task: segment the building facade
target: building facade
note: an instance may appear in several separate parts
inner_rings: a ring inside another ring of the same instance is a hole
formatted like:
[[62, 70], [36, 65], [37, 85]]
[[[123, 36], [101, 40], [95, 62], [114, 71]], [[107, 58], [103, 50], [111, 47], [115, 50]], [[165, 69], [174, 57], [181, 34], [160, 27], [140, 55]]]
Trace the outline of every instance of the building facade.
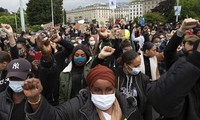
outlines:
[[129, 4], [121, 4], [117, 5], [117, 6], [114, 12], [115, 14], [115, 18], [118, 19], [127, 19], [125, 18], [129, 17]]
[[132, 0], [129, 7], [129, 14], [130, 12], [129, 16], [129, 19], [133, 20], [134, 18], [141, 17], [146, 13], [151, 12], [151, 9], [155, 8], [161, 1], [165, 1], [163, 0]]
[[72, 9], [72, 10], [66, 12], [67, 16], [67, 22], [74, 23], [80, 20], [84, 19], [86, 23], [87, 22], [91, 22], [94, 19], [103, 18], [107, 20], [108, 22], [108, 20], [113, 19], [113, 15], [114, 15], [115, 19], [119, 19], [124, 18], [128, 16], [129, 16], [129, 8], [127, 4], [126, 5], [122, 5], [118, 6], [117, 7], [114, 11], [114, 12], [110, 9], [108, 4], [93, 4], [95, 5], [91, 5], [84, 7], [80, 7], [76, 9]]
[[[150, 12], [151, 12], [151, 8], [152, 9], [158, 5], [161, 1], [165, 1], [163, 0], [133, 0], [129, 3], [118, 3], [117, 6], [113, 14], [113, 11], [110, 9], [108, 4], [99, 4], [89, 5], [85, 7], [78, 7], [78, 8], [67, 11], [67, 22], [74, 23], [80, 20], [82, 20], [84, 19], [86, 23], [88, 23], [95, 19], [102, 18], [103, 18], [107, 21], [112, 20], [110, 19], [121, 19], [132, 20], [135, 18], [142, 17], [145, 13]], [[114, 18], [113, 17], [114, 15]]]

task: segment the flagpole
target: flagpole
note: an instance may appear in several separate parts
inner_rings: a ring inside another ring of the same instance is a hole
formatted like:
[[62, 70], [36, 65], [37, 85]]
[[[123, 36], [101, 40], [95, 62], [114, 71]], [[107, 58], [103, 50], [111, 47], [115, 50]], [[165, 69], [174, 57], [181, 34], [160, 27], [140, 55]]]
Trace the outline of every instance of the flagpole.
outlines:
[[22, 30], [23, 31], [25, 32], [25, 25], [24, 16], [23, 5], [22, 0], [20, 0], [20, 17]]
[[112, 11], [113, 19], [113, 24], [115, 24], [115, 14], [116, 4], [116, 0], [109, 0], [109, 7]]
[[51, 8], [52, 20], [52, 27], [54, 27], [54, 12], [53, 14], [54, 10], [53, 5], [53, 0], [51, 0]]
[[[176, 22], [178, 22], [178, 14], [176, 17]], [[177, 0], [177, 6], [179, 6], [179, 0]]]

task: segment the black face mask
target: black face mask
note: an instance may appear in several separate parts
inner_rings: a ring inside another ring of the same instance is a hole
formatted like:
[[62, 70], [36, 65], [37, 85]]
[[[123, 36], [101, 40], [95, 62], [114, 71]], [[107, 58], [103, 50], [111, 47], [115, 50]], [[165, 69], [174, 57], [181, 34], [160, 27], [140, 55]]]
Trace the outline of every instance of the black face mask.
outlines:
[[22, 49], [18, 50], [18, 55], [20, 58], [24, 58], [26, 55], [26, 51]]

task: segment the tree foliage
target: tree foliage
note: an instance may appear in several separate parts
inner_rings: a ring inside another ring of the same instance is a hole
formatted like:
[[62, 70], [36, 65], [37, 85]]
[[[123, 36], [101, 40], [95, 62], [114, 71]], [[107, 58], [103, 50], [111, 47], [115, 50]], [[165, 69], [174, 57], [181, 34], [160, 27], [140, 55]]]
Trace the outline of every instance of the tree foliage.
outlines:
[[145, 19], [146, 22], [149, 23], [159, 23], [157, 22], [162, 23], [166, 23], [167, 22], [164, 16], [163, 17], [160, 13], [154, 12], [150, 12], [152, 13], [147, 13], [144, 15]]
[[167, 0], [160, 2], [158, 6], [156, 6], [153, 10], [152, 8], [152, 12], [158, 12], [162, 15], [167, 18], [171, 15], [171, 12], [174, 8], [175, 3], [176, 5], [176, 0]]
[[[15, 21], [16, 23], [15, 18], [15, 13], [9, 13], [8, 10], [1, 7], [0, 8], [0, 24], [3, 23], [9, 24], [13, 27], [14, 31], [16, 27], [14, 26], [16, 26]], [[19, 19], [20, 19], [19, 13], [18, 15], [16, 12], [16, 18], [18, 26], [20, 23]]]
[[[51, 0], [30, 0], [29, 1], [27, 4], [27, 11], [26, 9], [27, 17], [28, 21], [30, 25], [36, 25], [48, 23], [52, 21], [51, 6]], [[63, 0], [52, 0], [53, 1], [54, 15], [54, 22], [57, 24], [62, 22], [62, 8]]]
[[[180, 0], [180, 1], [179, 5], [182, 6], [181, 12], [181, 16], [180, 14], [179, 19], [183, 19], [182, 20], [188, 16], [188, 17], [197, 18], [197, 19], [200, 18], [200, 9], [199, 4], [200, 6], [200, 0]], [[176, 0], [167, 0], [160, 2], [158, 6], [153, 9], [152, 8], [152, 12], [158, 12], [162, 15], [165, 16], [168, 22], [174, 22], [175, 20], [174, 10], [174, 6], [176, 6]]]
[[9, 14], [8, 10], [1, 7], [0, 8], [0, 16], [7, 15]]
[[200, 1], [198, 0], [180, 0], [180, 4], [182, 7], [181, 16], [179, 16], [183, 19], [188, 16], [189, 17], [195, 18], [196, 17], [200, 17], [200, 7], [199, 9]]

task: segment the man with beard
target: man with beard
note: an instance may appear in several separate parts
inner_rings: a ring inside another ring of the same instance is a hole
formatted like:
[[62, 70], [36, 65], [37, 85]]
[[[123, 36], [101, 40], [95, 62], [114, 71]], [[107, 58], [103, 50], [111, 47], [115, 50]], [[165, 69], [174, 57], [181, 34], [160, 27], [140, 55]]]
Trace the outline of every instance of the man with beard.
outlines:
[[[174, 33], [174, 34], [169, 42], [166, 47], [164, 51], [164, 56], [166, 64], [166, 69], [168, 70], [175, 61], [180, 57], [187, 56], [191, 53], [192, 53], [193, 45], [195, 41], [199, 39], [199, 37], [195, 35], [190, 35], [186, 34], [186, 32], [187, 30], [196, 26], [199, 24], [198, 21], [190, 18], [189, 19], [185, 19], [182, 23], [181, 27], [178, 29], [176, 33]], [[177, 52], [178, 47], [181, 45], [182, 43], [182, 48], [181, 50]]]

